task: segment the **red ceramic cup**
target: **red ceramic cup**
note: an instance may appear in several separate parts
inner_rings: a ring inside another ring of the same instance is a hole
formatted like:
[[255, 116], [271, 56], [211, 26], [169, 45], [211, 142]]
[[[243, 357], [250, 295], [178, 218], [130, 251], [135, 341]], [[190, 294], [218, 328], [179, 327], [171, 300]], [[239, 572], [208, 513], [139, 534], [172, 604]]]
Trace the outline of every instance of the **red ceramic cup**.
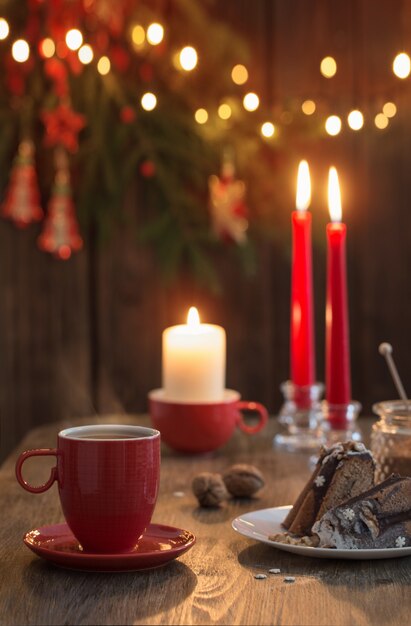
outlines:
[[[268, 413], [264, 406], [255, 402], [241, 401], [239, 392], [227, 389], [221, 402], [197, 403], [182, 403], [170, 401], [165, 398], [163, 389], [155, 389], [148, 394], [150, 415], [153, 426], [160, 431], [162, 440], [175, 450], [187, 453], [205, 453], [216, 449], [224, 445], [231, 437], [236, 427], [248, 434], [252, 434], [262, 430], [268, 419]], [[258, 412], [259, 420], [256, 425], [250, 426], [244, 422], [242, 410]]]
[[[126, 552], [133, 549], [151, 520], [157, 497], [160, 471], [160, 433], [153, 429], [130, 425], [92, 425], [71, 428], [61, 431], [58, 435], [57, 449], [30, 450], [22, 453], [16, 462], [16, 475], [21, 487], [33, 493], [43, 493], [57, 480], [61, 505], [68, 525], [84, 549], [89, 552], [104, 553]], [[34, 487], [28, 484], [22, 476], [22, 465], [28, 457], [55, 455], [58, 463], [52, 470], [48, 481], [42, 486]]]

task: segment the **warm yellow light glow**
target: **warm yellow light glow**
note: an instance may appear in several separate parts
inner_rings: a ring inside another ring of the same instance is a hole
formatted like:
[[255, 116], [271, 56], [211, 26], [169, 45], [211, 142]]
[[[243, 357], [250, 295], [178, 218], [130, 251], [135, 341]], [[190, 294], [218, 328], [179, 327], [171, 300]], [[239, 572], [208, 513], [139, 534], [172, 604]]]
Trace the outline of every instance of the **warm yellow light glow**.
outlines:
[[43, 39], [40, 45], [41, 53], [45, 58], [52, 58], [55, 53], [56, 47], [54, 41], [50, 38], [47, 38]]
[[3, 18], [0, 18], [0, 40], [2, 40], [6, 39], [9, 33], [9, 25], [7, 21]]
[[18, 62], [22, 63], [28, 60], [30, 53], [30, 49], [28, 44], [24, 39], [19, 39], [14, 42], [12, 46], [12, 55], [14, 60]]
[[356, 131], [361, 129], [363, 127], [364, 123], [364, 118], [362, 113], [358, 110], [354, 110], [349, 113], [347, 120], [348, 124], [351, 129]]
[[244, 108], [248, 111], [255, 111], [259, 106], [259, 99], [258, 95], [252, 92], [249, 92], [244, 96], [243, 100], [243, 104]]
[[221, 119], [226, 120], [230, 118], [232, 114], [232, 112], [231, 108], [228, 104], [224, 103], [218, 107], [218, 114]]
[[162, 25], [158, 23], [153, 23], [148, 26], [147, 31], [147, 41], [152, 45], [157, 45], [161, 43], [163, 39], [164, 35], [164, 29]]
[[395, 116], [397, 112], [397, 108], [395, 104], [392, 102], [386, 102], [383, 106], [382, 111], [385, 116], [389, 118], [391, 118]]
[[85, 64], [89, 64], [93, 60], [94, 54], [92, 49], [90, 45], [86, 44], [82, 46], [78, 52], [78, 56], [81, 63]]
[[107, 75], [109, 72], [111, 68], [111, 63], [108, 57], [106, 56], [102, 56], [99, 60], [97, 64], [97, 68], [98, 72], [102, 75]]
[[337, 70], [337, 64], [334, 58], [330, 56], [326, 56], [328, 57], [323, 58], [320, 65], [320, 70], [322, 75], [327, 78], [331, 78], [332, 77], [336, 74]]
[[375, 116], [374, 120], [375, 126], [379, 129], [384, 129], [388, 126], [389, 122], [389, 120], [387, 116], [384, 113], [380, 113]]
[[329, 170], [328, 185], [328, 201], [329, 211], [332, 222], [341, 222], [342, 217], [342, 213], [341, 196], [338, 175], [336, 168], [332, 166]]
[[200, 324], [200, 320], [198, 311], [196, 307], [190, 307], [187, 317], [187, 325], [192, 328], [197, 328]]
[[180, 51], [179, 58], [179, 62], [182, 69], [186, 71], [191, 71], [196, 67], [198, 60], [198, 56], [196, 50], [191, 46], [186, 46]]
[[65, 40], [66, 44], [69, 49], [74, 51], [79, 49], [83, 42], [83, 36], [81, 32], [77, 29], [70, 29], [66, 34]]
[[410, 58], [408, 54], [404, 52], [397, 54], [394, 60], [393, 65], [393, 71], [396, 76], [402, 79], [404, 79], [408, 77], [410, 73], [411, 69], [411, 62]]
[[245, 66], [241, 64], [238, 64], [233, 67], [231, 74], [231, 77], [234, 83], [238, 85], [241, 85], [247, 82], [248, 78], [248, 71]]
[[133, 43], [137, 46], [141, 46], [144, 42], [146, 37], [144, 28], [140, 25], [138, 24], [133, 27], [132, 32], [132, 39]]
[[297, 210], [302, 211], [306, 211], [310, 205], [311, 199], [311, 183], [308, 163], [306, 160], [302, 160], [299, 164], [297, 178], [296, 206]]
[[305, 115], [311, 115], [315, 112], [316, 108], [316, 103], [312, 100], [305, 100], [302, 104], [301, 106], [302, 110]]
[[143, 109], [147, 111], [151, 111], [155, 108], [157, 104], [157, 100], [156, 96], [152, 93], [151, 92], [147, 92], [142, 96], [141, 101], [141, 105]]
[[275, 131], [275, 127], [273, 123], [269, 122], [264, 122], [261, 126], [261, 135], [267, 138], [271, 138], [274, 135]]
[[208, 119], [208, 113], [204, 108], [200, 108], [195, 112], [194, 116], [197, 123], [202, 124], [206, 123]]
[[325, 124], [325, 128], [327, 133], [332, 136], [335, 136], [339, 134], [341, 130], [341, 126], [342, 126], [341, 120], [338, 116], [334, 115], [327, 117]]

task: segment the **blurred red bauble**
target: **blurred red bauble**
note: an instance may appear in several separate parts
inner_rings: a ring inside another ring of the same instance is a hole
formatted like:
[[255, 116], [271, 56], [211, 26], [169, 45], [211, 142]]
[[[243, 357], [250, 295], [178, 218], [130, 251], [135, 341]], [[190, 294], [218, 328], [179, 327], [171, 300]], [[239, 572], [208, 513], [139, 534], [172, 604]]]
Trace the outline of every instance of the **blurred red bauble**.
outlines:
[[130, 58], [128, 54], [123, 47], [117, 45], [111, 46], [110, 55], [111, 61], [115, 69], [122, 73], [126, 72], [129, 66], [130, 62]]
[[136, 111], [130, 106], [124, 106], [121, 110], [120, 115], [121, 121], [126, 124], [130, 124], [131, 123], [135, 120], [136, 116]]
[[46, 75], [54, 81], [64, 80], [67, 76], [67, 72], [66, 68], [62, 62], [58, 59], [54, 57], [46, 60], [44, 66]]
[[7, 86], [9, 91], [15, 96], [21, 96], [24, 94], [25, 86], [25, 80], [22, 75], [15, 72], [7, 73], [6, 80]]
[[145, 82], [149, 82], [153, 80], [153, 76], [154, 74], [152, 65], [149, 63], [146, 62], [142, 63], [139, 69], [139, 74], [141, 79]]
[[141, 163], [140, 168], [140, 172], [142, 176], [146, 178], [150, 178], [154, 176], [156, 171], [155, 164], [150, 160], [146, 160]]

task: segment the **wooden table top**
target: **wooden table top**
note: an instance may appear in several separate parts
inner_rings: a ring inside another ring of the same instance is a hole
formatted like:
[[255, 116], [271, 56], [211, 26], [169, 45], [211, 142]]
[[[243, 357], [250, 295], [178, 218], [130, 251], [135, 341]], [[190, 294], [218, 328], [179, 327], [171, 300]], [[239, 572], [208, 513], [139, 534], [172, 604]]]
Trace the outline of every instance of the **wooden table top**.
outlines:
[[[302, 488], [310, 472], [307, 455], [274, 451], [271, 443], [277, 423], [273, 418], [266, 429], [258, 435], [248, 436], [238, 432], [224, 449], [211, 455], [186, 457], [163, 449], [160, 493], [153, 521], [191, 530], [197, 537], [197, 544], [179, 559], [160, 569], [136, 573], [106, 574], [76, 572], [57, 568], [40, 559], [24, 546], [21, 539], [25, 532], [39, 526], [63, 521], [56, 486], [44, 494], [36, 495], [25, 492], [18, 484], [14, 475], [14, 461], [22, 449], [54, 446], [57, 432], [69, 423], [54, 424], [31, 431], [18, 448], [7, 460], [0, 471], [1, 540], [0, 545], [0, 624], [31, 624], [212, 624], [357, 625], [398, 625], [408, 623], [410, 609], [411, 557], [373, 561], [347, 561], [309, 558], [287, 553], [240, 536], [231, 529], [231, 520], [244, 512], [291, 503]], [[190, 488], [192, 477], [200, 471], [221, 471], [236, 461], [258, 465], [266, 477], [266, 486], [255, 499], [230, 501], [219, 509], [201, 509], [197, 505]], [[52, 460], [33, 459], [25, 464], [25, 477], [35, 485], [45, 481]], [[147, 418], [139, 416], [112, 416], [98, 419], [72, 420], [69, 424], [113, 422], [148, 424]], [[274, 567], [281, 569], [281, 574], [258, 580], [253, 577]], [[369, 433], [370, 420], [362, 418], [363, 429]], [[284, 576], [295, 576], [295, 583], [284, 582]]]

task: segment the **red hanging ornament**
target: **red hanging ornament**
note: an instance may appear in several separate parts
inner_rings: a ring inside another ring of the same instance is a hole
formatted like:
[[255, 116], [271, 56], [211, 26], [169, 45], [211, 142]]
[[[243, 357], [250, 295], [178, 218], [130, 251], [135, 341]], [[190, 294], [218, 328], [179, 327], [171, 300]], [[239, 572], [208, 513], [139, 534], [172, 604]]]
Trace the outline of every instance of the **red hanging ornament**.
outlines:
[[66, 148], [66, 150], [73, 153], [77, 151], [78, 147], [78, 136], [80, 132], [85, 126], [86, 120], [84, 116], [74, 111], [69, 104], [61, 104], [51, 111], [44, 111], [42, 117], [46, 131], [45, 143], [49, 146], [55, 146], [60, 145]]
[[48, 206], [48, 213], [44, 223], [43, 231], [38, 239], [38, 245], [41, 250], [48, 252], [60, 259], [65, 260], [69, 259], [72, 253], [81, 249], [83, 245], [83, 241], [80, 235], [72, 197], [67, 155], [61, 148], [56, 154], [56, 176]]
[[248, 226], [248, 209], [245, 203], [245, 195], [246, 187], [243, 181], [235, 179], [235, 170], [233, 162], [229, 159], [225, 158], [222, 165], [221, 176], [212, 175], [209, 179], [210, 209], [213, 229], [218, 238], [224, 241], [231, 242], [233, 241], [239, 244], [244, 243], [247, 237], [246, 233]]
[[1, 212], [4, 217], [13, 221], [16, 226], [23, 228], [34, 222], [41, 220], [43, 217], [43, 213], [40, 203], [40, 195], [38, 186], [37, 175], [34, 162], [34, 143], [30, 140], [22, 140], [19, 146], [18, 152], [13, 165], [5, 199], [1, 208]]

